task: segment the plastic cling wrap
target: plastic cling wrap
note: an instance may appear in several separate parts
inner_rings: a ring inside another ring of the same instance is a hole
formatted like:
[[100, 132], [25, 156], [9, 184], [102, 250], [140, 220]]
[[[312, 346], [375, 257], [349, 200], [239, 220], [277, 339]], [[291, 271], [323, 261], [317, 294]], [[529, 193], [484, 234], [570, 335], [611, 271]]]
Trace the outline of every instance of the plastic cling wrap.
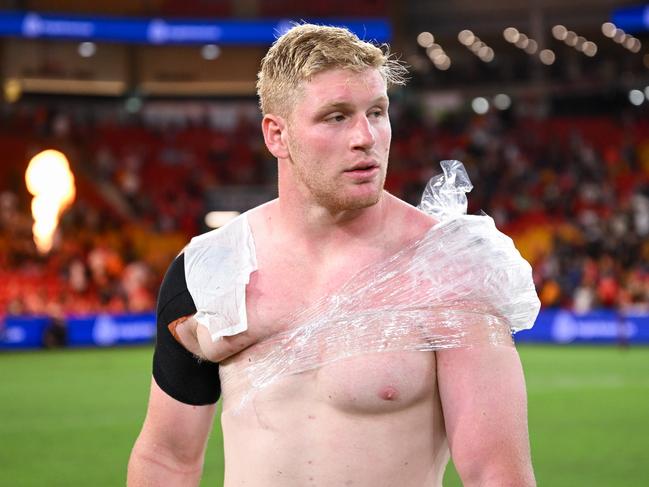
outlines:
[[389, 351], [432, 351], [484, 344], [510, 343], [512, 333], [532, 326], [540, 306], [532, 279], [531, 267], [520, 255], [510, 238], [498, 231], [489, 216], [466, 216], [466, 192], [472, 187], [462, 164], [456, 161], [443, 161], [444, 175], [431, 180], [425, 192], [420, 208], [440, 220], [421, 239], [402, 249], [386, 261], [366, 267], [339, 289], [290, 319], [284, 331], [255, 345], [244, 371], [249, 393], [264, 387], [285, 376], [315, 369], [334, 361], [362, 354]]

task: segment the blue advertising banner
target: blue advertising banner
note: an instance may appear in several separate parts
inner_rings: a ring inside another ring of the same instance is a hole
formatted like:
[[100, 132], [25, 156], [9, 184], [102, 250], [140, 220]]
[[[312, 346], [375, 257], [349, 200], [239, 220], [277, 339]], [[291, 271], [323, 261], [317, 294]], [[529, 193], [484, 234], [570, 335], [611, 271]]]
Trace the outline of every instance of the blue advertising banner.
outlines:
[[616, 9], [613, 13], [611, 17], [612, 22], [619, 28], [629, 32], [633, 32], [637, 33], [649, 30], [649, 5], [641, 5], [637, 6], [634, 6]]
[[602, 344], [628, 343], [633, 344], [649, 344], [649, 313], [626, 313], [622, 314], [612, 310], [602, 310], [590, 312], [586, 314], [576, 314], [570, 311], [557, 309], [558, 310], [542, 310], [537, 319], [533, 328], [515, 334], [515, 342], [520, 343], [529, 342], [567, 344], [573, 343]]
[[[120, 17], [106, 17], [68, 16], [34, 13], [0, 12], [0, 36], [117, 42], [161, 45], [166, 44], [207, 44], [211, 43], [223, 45], [268, 45], [293, 25], [290, 19], [242, 20], [186, 20], [153, 18], [149, 19]], [[345, 26], [363, 39], [379, 42], [388, 42], [392, 36], [389, 21], [382, 19], [326, 19], [321, 21], [329, 25]]]
[[[155, 315], [151, 313], [132, 315], [110, 315], [106, 314], [81, 317], [67, 317], [66, 322], [67, 347], [103, 347], [117, 345], [124, 345], [152, 343], [155, 337], [156, 328]], [[52, 320], [44, 317], [34, 318], [19, 318], [11, 317], [5, 321], [4, 326], [0, 324], [0, 350], [7, 349], [19, 349], [40, 348], [45, 346], [45, 336], [49, 327], [53, 326]]]
[[[621, 343], [649, 345], [649, 314], [635, 313], [619, 314], [613, 311], [604, 310], [591, 312], [587, 314], [578, 314], [565, 310], [543, 310], [539, 315], [533, 328], [516, 334], [514, 339], [518, 343], [582, 344], [612, 344]], [[81, 317], [67, 317], [67, 347], [104, 347], [108, 346], [152, 343], [156, 333], [155, 315], [147, 313], [135, 315], [110, 315], [106, 314]], [[0, 326], [0, 350], [21, 349], [35, 349], [44, 347], [45, 338], [48, 328], [52, 326], [52, 320], [44, 317], [32, 318], [23, 318], [9, 317]]]

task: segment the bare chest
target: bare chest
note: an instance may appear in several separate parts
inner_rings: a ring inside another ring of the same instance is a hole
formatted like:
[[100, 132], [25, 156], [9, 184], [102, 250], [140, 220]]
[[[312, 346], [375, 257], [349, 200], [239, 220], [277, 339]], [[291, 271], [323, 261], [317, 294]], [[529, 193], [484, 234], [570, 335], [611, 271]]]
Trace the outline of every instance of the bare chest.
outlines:
[[[377, 352], [357, 337], [346, 351], [330, 344], [346, 334], [345, 323], [341, 323], [323, 333], [311, 326], [308, 338], [303, 340], [294, 320], [295, 315], [318, 303], [320, 299], [336, 291], [357, 269], [346, 269], [323, 278], [299, 266], [261, 267], [252, 277], [246, 293], [249, 331], [259, 338], [258, 342], [241, 353], [230, 365], [237, 368], [255, 366], [267, 373], [270, 368], [259, 362], [273, 356], [273, 365], [283, 361], [294, 364], [300, 374], [287, 380], [273, 381], [273, 387], [285, 400], [292, 395], [299, 399], [306, 394], [312, 399], [331, 405], [335, 409], [352, 413], [377, 413], [404, 409], [423, 400], [432, 399], [435, 389], [435, 357], [433, 353], [415, 352]], [[297, 340], [286, 342], [278, 338], [297, 332]]]

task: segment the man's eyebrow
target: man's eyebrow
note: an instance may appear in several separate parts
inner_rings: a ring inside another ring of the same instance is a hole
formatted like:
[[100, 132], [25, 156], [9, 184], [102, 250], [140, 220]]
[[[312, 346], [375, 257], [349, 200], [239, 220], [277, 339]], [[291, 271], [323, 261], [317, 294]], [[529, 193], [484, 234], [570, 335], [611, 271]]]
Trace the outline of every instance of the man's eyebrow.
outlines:
[[[322, 114], [331, 111], [342, 110], [348, 110], [353, 108], [355, 104], [345, 101], [334, 101], [326, 104], [318, 108], [317, 113]], [[371, 101], [370, 105], [374, 106], [375, 105], [388, 104], [389, 100], [387, 96], [380, 96]]]

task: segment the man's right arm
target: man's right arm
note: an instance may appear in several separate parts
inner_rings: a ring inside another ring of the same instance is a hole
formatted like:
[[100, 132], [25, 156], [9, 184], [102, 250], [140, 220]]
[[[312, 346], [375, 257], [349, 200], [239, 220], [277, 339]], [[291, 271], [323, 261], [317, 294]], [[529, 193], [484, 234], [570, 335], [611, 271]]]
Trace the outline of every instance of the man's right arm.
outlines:
[[198, 486], [201, 477], [206, 446], [212, 426], [216, 404], [196, 406], [180, 402], [168, 395], [152, 380], [148, 409], [144, 425], [132, 451], [128, 467], [127, 487], [166, 486]]
[[196, 307], [186, 285], [183, 254], [174, 260], [166, 274], [160, 289], [157, 311], [157, 331], [153, 362], [153, 375], [147, 412], [144, 424], [131, 453], [128, 469], [128, 487], [157, 486], [187, 486], [198, 485], [201, 477], [205, 447], [211, 430], [217, 401], [220, 395], [220, 386], [218, 364], [199, 360], [172, 335], [169, 326], [196, 312]]

